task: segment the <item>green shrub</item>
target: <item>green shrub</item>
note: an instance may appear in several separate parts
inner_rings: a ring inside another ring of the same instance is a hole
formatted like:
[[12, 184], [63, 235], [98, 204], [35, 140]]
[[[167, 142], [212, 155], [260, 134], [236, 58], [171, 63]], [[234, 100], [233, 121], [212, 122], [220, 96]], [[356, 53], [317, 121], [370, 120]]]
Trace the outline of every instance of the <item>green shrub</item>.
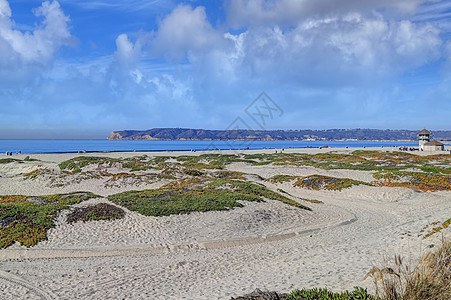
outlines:
[[148, 216], [165, 216], [173, 214], [184, 214], [197, 211], [202, 212], [227, 210], [234, 207], [243, 207], [237, 200], [246, 201], [264, 201], [264, 198], [268, 199], [277, 200], [296, 207], [310, 210], [311, 209], [278, 193], [272, 191], [261, 185], [243, 181], [226, 179], [202, 179], [200, 178], [196, 180], [192, 179], [170, 184], [165, 187], [157, 189], [138, 191], [129, 191], [109, 196], [109, 200], [119, 205]]
[[268, 181], [272, 183], [279, 183], [288, 182], [298, 178], [297, 176], [285, 175], [275, 175], [271, 177], [265, 180]]
[[94, 164], [97, 165], [101, 165], [105, 164], [111, 166], [115, 163], [120, 164], [122, 168], [126, 168], [132, 171], [144, 171], [152, 168], [155, 162], [151, 161], [148, 161], [148, 157], [144, 155], [144, 156], [135, 157], [122, 159], [122, 158], [95, 157], [91, 156], [82, 156], [73, 158], [62, 162], [58, 165], [61, 170], [70, 170], [74, 173], [80, 173], [83, 167]]
[[368, 183], [360, 181], [347, 178], [338, 178], [320, 175], [312, 175], [310, 176], [306, 176], [298, 179], [293, 185], [298, 187], [319, 190], [323, 189], [328, 190], [336, 190], [340, 191], [343, 189], [349, 188], [355, 185], [373, 185]]
[[185, 169], [183, 172], [188, 175], [191, 176], [200, 176], [204, 175], [204, 173], [198, 170], [189, 169]]
[[313, 289], [304, 289], [294, 291], [284, 299], [288, 300], [363, 300], [367, 299], [372, 300], [378, 299], [370, 294], [368, 294], [367, 290], [359, 287], [355, 287], [353, 291], [349, 292], [348, 291], [337, 293], [327, 290], [326, 288], [322, 289], [315, 288]]
[[[64, 209], [68, 209], [72, 205], [91, 198], [100, 197], [88, 192], [77, 192], [68, 194], [52, 195], [35, 197], [17, 196], [1, 196], [0, 213], [0, 248], [5, 248], [11, 245], [16, 241], [25, 246], [30, 247], [41, 241], [46, 239], [47, 230], [55, 226], [54, 220], [58, 212]], [[11, 201], [3, 201], [8, 199]]]
[[244, 173], [235, 171], [231, 171], [219, 170], [221, 171], [216, 171], [212, 173], [212, 176], [216, 178], [221, 178], [234, 179], [238, 179], [245, 180], [245, 179], [244, 175], [247, 175]]
[[376, 179], [377, 179], [376, 183], [381, 186], [398, 187], [404, 187], [418, 190], [423, 191], [451, 191], [451, 176], [434, 173], [413, 172], [399, 171], [387, 171], [385, 172], [378, 172], [372, 175]]
[[187, 190], [182, 188], [180, 189], [163, 189], [155, 190], [133, 191], [126, 192], [110, 196], [109, 200], [119, 205], [126, 207], [130, 210], [135, 211], [147, 216], [167, 216], [173, 214], [185, 214], [197, 211], [201, 212], [226, 210], [235, 207], [243, 207], [237, 200], [252, 201], [262, 201], [260, 198], [242, 194], [218, 190], [204, 190], [200, 189], [194, 190]]
[[6, 158], [4, 159], [0, 159], [0, 164], [6, 164], [19, 161], [21, 160], [10, 158]]
[[75, 222], [82, 221], [82, 222], [104, 220], [112, 220], [124, 218], [125, 214], [124, 210], [113, 205], [108, 204], [104, 203], [98, 203], [100, 204], [79, 208], [75, 208], [67, 217], [67, 223], [71, 224]]

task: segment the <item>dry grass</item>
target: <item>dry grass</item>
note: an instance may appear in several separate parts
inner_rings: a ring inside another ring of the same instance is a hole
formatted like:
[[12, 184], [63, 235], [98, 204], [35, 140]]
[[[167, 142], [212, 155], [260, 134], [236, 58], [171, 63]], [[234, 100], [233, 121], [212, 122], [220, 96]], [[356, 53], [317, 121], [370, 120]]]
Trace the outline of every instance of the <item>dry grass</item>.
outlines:
[[376, 289], [376, 294], [383, 299], [396, 300], [446, 300], [451, 299], [451, 242], [443, 239], [441, 247], [434, 252], [425, 254], [413, 269], [406, 264], [400, 256], [395, 256], [394, 260], [393, 267], [378, 268], [374, 266], [364, 278], [373, 278]]

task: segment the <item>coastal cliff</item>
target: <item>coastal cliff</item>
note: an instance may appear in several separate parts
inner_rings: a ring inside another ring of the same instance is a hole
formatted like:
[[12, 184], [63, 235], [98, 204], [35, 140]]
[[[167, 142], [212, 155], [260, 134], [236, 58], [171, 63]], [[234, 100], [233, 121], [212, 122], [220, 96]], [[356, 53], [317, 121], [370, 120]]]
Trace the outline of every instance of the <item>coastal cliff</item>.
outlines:
[[107, 139], [108, 140], [121, 140], [124, 138], [118, 133], [113, 131]]
[[[113, 131], [107, 139], [110, 140], [207, 140], [243, 140], [266, 141], [295, 141], [310, 140], [327, 141], [338, 140], [383, 141], [417, 141], [417, 130], [390, 130], [368, 129], [339, 129], [317, 130], [216, 130], [193, 129], [175, 128], [155, 128], [142, 131], [134, 130]], [[432, 131], [433, 139], [451, 141], [451, 131]]]

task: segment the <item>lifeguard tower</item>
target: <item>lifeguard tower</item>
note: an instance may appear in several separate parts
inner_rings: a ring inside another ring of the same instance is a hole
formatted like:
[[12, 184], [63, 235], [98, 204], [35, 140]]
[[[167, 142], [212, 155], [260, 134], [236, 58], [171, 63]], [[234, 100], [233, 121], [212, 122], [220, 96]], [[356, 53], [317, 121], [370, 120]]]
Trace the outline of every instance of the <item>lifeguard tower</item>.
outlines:
[[422, 151], [424, 150], [424, 146], [425, 144], [430, 142], [430, 138], [431, 132], [425, 129], [424, 129], [417, 133], [419, 142], [419, 150]]

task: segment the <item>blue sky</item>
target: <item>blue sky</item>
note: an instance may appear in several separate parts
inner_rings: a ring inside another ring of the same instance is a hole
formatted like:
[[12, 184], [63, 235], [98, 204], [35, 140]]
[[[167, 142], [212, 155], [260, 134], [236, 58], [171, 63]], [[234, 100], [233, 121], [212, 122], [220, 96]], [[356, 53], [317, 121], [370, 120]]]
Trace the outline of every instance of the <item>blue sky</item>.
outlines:
[[388, 128], [395, 129], [451, 129], [451, 1], [428, 0], [224, 0], [161, 1], [155, 0], [67, 0], [51, 1], [29, 0], [0, 0], [0, 138], [105, 138], [113, 130], [170, 127], [224, 129], [238, 117], [246, 118], [245, 109], [263, 90], [283, 109], [284, 115], [266, 123], [266, 129]]

